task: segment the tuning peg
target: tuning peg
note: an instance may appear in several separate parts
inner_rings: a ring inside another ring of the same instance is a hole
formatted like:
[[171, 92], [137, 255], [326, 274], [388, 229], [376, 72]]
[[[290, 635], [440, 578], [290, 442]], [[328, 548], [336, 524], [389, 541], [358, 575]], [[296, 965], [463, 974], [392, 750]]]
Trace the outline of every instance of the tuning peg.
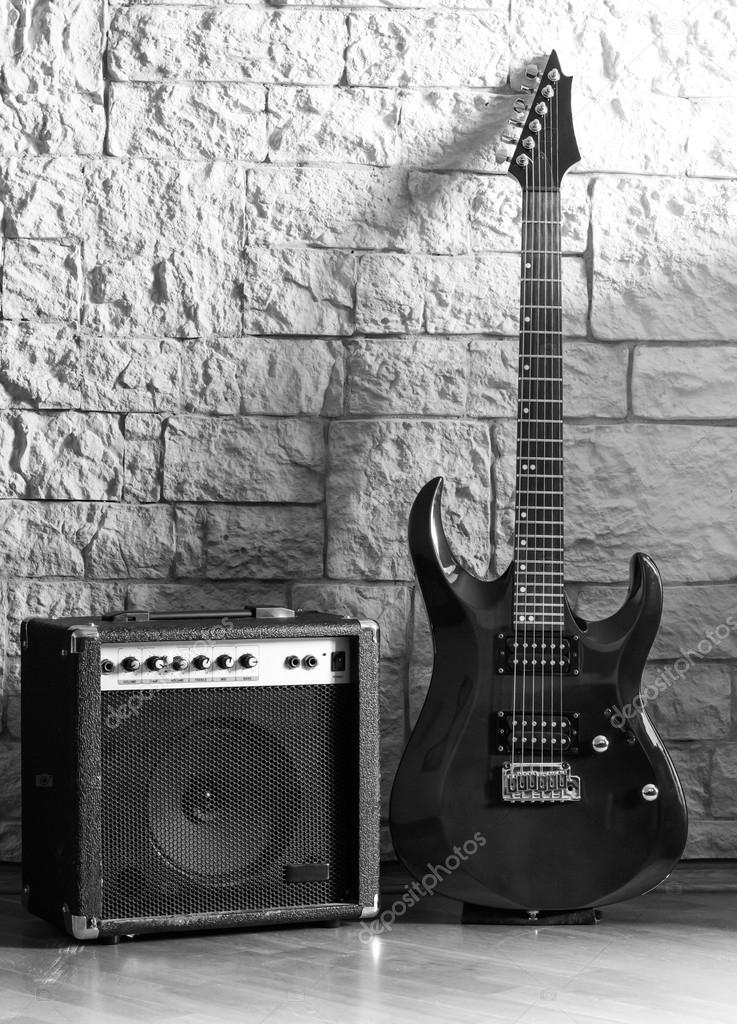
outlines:
[[552, 82], [558, 82], [560, 79], [560, 73], [555, 67], [548, 72], [547, 78]]
[[554, 88], [550, 85], [547, 85], [542, 88], [541, 92], [542, 96], [548, 99], [552, 98], [554, 96], [555, 92]]
[[529, 125], [529, 130], [532, 132], [537, 133], [542, 130], [542, 126], [541, 122], [537, 119], [533, 119]]
[[521, 167], [525, 167], [529, 165], [531, 161], [529, 157], [525, 154], [520, 154], [516, 159], [516, 164]]
[[543, 102], [539, 102], [539, 103], [535, 105], [535, 111], [539, 116], [543, 116], [548, 113], [548, 108], [547, 104]]
[[535, 140], [530, 136], [526, 136], [522, 141], [522, 146], [526, 149], [530, 151], [534, 149], [535, 145]]

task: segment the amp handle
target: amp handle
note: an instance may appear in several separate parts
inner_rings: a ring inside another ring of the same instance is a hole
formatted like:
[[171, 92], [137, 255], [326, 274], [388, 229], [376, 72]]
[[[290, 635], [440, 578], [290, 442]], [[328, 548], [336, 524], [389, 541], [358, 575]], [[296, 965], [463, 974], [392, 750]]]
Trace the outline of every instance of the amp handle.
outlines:
[[280, 619], [295, 618], [295, 610], [278, 606], [247, 606], [242, 609], [210, 611], [179, 611], [175, 610], [154, 612], [136, 609], [119, 611], [102, 616], [103, 621], [122, 622], [157, 621], [183, 619], [216, 619], [237, 618]]

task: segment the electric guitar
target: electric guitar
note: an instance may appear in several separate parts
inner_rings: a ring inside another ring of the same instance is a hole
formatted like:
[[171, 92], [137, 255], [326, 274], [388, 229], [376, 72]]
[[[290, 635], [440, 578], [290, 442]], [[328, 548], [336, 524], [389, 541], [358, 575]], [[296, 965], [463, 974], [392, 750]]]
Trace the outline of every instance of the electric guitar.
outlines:
[[571, 611], [564, 588], [560, 184], [565, 171], [580, 158], [571, 121], [571, 77], [563, 76], [554, 50], [540, 74], [530, 66], [525, 97], [516, 99], [513, 125], [522, 129], [508, 169], [522, 187], [521, 292], [514, 561], [497, 581], [479, 580], [459, 566], [444, 535], [440, 512], [442, 477], [428, 482], [416, 497], [409, 519], [409, 546], [433, 635], [434, 665], [427, 697], [398, 768], [391, 799], [391, 829], [396, 852], [418, 880], [433, 866], [444, 866], [437, 891], [470, 904], [529, 913], [592, 908], [641, 894], [665, 879], [684, 849], [687, 831], [686, 805], [674, 767], [638, 696], [643, 668], [661, 618], [662, 586], [656, 565], [639, 552], [631, 560], [629, 594], [623, 606], [605, 621], [587, 622]]

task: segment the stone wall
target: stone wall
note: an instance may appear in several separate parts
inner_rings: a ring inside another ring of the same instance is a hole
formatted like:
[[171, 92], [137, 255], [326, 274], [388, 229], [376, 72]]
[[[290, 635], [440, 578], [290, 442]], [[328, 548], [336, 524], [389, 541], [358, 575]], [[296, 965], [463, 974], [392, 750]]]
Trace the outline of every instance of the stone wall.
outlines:
[[385, 802], [399, 753], [427, 686], [430, 646], [403, 539], [409, 506], [418, 486], [437, 473], [445, 475], [447, 529], [461, 558], [478, 573], [499, 572], [510, 556], [520, 198], [494, 157], [521, 64], [554, 44], [574, 82], [575, 122], [583, 159], [564, 183], [568, 579], [577, 608], [597, 617], [620, 599], [632, 550], [650, 551], [665, 576], [667, 608], [648, 677], [664, 691], [650, 706], [683, 776], [692, 818], [690, 856], [734, 856], [737, 849], [737, 772], [735, 503], [737, 211], [737, 147], [730, 119], [737, 17], [734, 0], [590, 3], [505, 0], [200, 3], [10, 0], [1, 8], [0, 197], [4, 206], [0, 338], [0, 612], [7, 615], [0, 745], [0, 860], [19, 858], [19, 621], [25, 616], [133, 607], [233, 606], [253, 600], [358, 612], [379, 618], [383, 631], [382, 725]]

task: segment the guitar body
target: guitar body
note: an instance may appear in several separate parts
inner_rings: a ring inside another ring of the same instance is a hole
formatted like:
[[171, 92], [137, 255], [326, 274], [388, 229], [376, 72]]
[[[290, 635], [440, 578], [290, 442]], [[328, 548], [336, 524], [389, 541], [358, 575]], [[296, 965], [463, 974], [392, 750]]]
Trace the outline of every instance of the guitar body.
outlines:
[[[563, 675], [562, 711], [577, 718], [577, 753], [569, 752], [570, 765], [580, 780], [581, 800], [565, 803], [506, 803], [502, 798], [501, 775], [510, 755], [497, 752], [497, 716], [513, 706], [513, 677], [498, 675], [497, 638], [509, 632], [512, 615], [513, 565], [496, 581], [480, 581], [457, 566], [443, 532], [440, 509], [441, 479], [427, 483], [414, 502], [409, 525], [410, 549], [431, 625], [434, 645], [434, 667], [427, 697], [400, 764], [391, 797], [392, 834], [397, 854], [417, 879], [455, 854], [437, 890], [455, 899], [493, 907], [532, 910], [570, 910], [615, 902], [643, 893], [664, 879], [682, 854], [688, 829], [684, 797], [670, 758], [645, 711], [637, 708], [622, 727], [612, 724], [612, 713], [637, 701], [642, 671], [660, 620], [663, 592], [654, 562], [640, 553], [633, 557], [629, 596], [620, 610], [603, 622], [582, 622], [565, 602], [565, 634], [578, 638], [579, 675]], [[603, 735], [609, 748], [597, 754], [591, 742]], [[657, 786], [657, 799], [644, 799], [643, 788]], [[461, 858], [464, 842], [473, 853]]]

